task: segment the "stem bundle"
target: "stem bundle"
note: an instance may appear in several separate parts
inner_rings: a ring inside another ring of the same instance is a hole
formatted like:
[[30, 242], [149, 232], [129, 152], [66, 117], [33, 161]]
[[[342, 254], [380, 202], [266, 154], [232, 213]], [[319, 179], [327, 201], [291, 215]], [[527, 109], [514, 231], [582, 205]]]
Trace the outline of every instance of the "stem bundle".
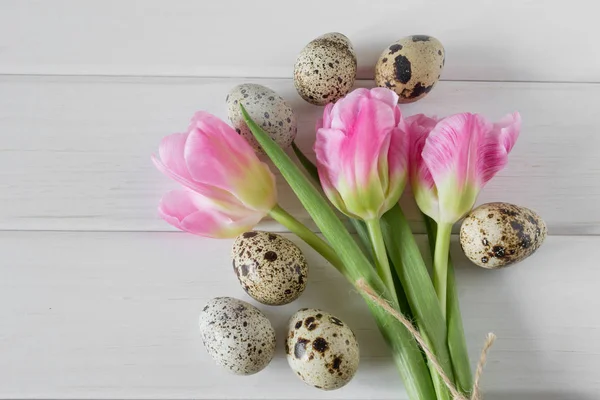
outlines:
[[[398, 204], [380, 219], [353, 222], [364, 244], [370, 249], [375, 266], [357, 244], [325, 199], [280, 147], [273, 142], [263, 130], [254, 123], [242, 107], [245, 120], [256, 138], [288, 183], [321, 231], [327, 242], [320, 238], [278, 206], [271, 210], [270, 215], [304, 240], [335, 266], [359, 291], [367, 303], [383, 336], [391, 349], [410, 400], [467, 400], [472, 388], [471, 399], [478, 399], [478, 379], [473, 387], [454, 282], [454, 275], [448, 252], [451, 229], [451, 225], [437, 227], [428, 220], [430, 231], [437, 236], [434, 247], [434, 277], [432, 282], [410, 229]], [[311, 176], [318, 181], [316, 168], [294, 144], [294, 151]], [[418, 329], [402, 313], [414, 316]]]

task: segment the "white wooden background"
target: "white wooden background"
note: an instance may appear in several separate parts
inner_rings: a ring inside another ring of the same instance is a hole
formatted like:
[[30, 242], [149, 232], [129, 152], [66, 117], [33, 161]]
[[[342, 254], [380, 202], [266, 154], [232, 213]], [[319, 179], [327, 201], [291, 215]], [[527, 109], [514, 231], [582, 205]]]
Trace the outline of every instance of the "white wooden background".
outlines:
[[[312, 126], [320, 110], [297, 97], [290, 79], [295, 55], [310, 39], [332, 30], [348, 34], [358, 53], [361, 86], [371, 86], [372, 67], [382, 48], [402, 36], [424, 32], [438, 37], [446, 46], [447, 60], [441, 83], [422, 101], [403, 108], [406, 115], [421, 111], [442, 115], [463, 111], [480, 111], [494, 118], [518, 109], [523, 117], [523, 132], [506, 168], [485, 190], [479, 201], [509, 201], [538, 210], [548, 223], [551, 235], [538, 254], [514, 268], [489, 272], [468, 264], [453, 245], [470, 352], [475, 356], [488, 330], [498, 335], [483, 382], [489, 400], [591, 400], [600, 398], [600, 308], [598, 254], [600, 243], [600, 129], [597, 122], [600, 99], [600, 54], [595, 43], [600, 36], [595, 2], [583, 0], [427, 1], [342, 0], [297, 2], [224, 0], [216, 1], [36, 1], [0, 0], [0, 398], [140, 398], [405, 399], [404, 393], [383, 342], [360, 299], [336, 272], [293, 236], [311, 260], [309, 287], [301, 300], [284, 307], [262, 307], [282, 336], [287, 318], [301, 306], [321, 307], [338, 315], [355, 329], [363, 353], [358, 376], [345, 388], [327, 394], [302, 384], [288, 368], [280, 342], [276, 358], [266, 370], [252, 377], [235, 377], [215, 368], [202, 347], [196, 327], [198, 311], [210, 297], [227, 295], [249, 300], [237, 283], [229, 262], [230, 241], [210, 241], [175, 232], [156, 216], [155, 207], [162, 193], [173, 185], [152, 168], [149, 157], [163, 136], [185, 127], [191, 113], [202, 108], [225, 118], [225, 94], [237, 83], [254, 82], [269, 86], [288, 99], [300, 116], [299, 146], [309, 151], [314, 137]], [[279, 180], [281, 203], [305, 221], [306, 217], [287, 187]], [[405, 198], [415, 230], [421, 232], [412, 203]], [[276, 224], [266, 222], [263, 228], [281, 230]]]

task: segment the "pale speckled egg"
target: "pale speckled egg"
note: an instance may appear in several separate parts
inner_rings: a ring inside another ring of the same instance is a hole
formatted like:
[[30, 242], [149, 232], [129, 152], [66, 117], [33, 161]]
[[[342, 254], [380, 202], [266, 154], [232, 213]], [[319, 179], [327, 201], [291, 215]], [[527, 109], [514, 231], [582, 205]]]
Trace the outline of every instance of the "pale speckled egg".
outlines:
[[308, 264], [301, 250], [291, 241], [275, 233], [256, 231], [250, 231], [240, 235], [235, 239], [232, 250], [233, 267], [240, 283], [246, 292], [253, 298], [261, 303], [268, 305], [281, 305], [290, 303], [299, 297], [306, 287], [308, 272]]
[[460, 244], [466, 256], [474, 263], [479, 266], [490, 269], [495, 269], [505, 267], [522, 260], [534, 253], [542, 244], [547, 234], [547, 226], [540, 216], [530, 209], [507, 203], [486, 203], [473, 210], [463, 221], [460, 231]]
[[230, 92], [226, 98], [228, 117], [236, 131], [246, 139], [258, 153], [264, 154], [260, 145], [256, 140], [246, 123], [241, 112], [240, 103], [242, 103], [250, 116], [280, 147], [285, 149], [291, 145], [297, 133], [297, 118], [287, 101], [270, 88], [257, 84], [248, 83], [236, 86]]
[[301, 309], [290, 318], [288, 329], [288, 334], [285, 347], [289, 365], [299, 378], [308, 384], [323, 390], [334, 390], [346, 385], [353, 377], [358, 369], [359, 361], [359, 345], [353, 332], [344, 322], [329, 313], [316, 309]]
[[409, 103], [414, 102], [426, 96], [432, 89], [439, 79], [445, 62], [445, 51], [440, 41], [433, 37], [425, 35], [415, 35], [403, 38], [392, 44], [382, 53], [375, 67], [375, 79], [378, 86], [388, 88], [395, 91], [399, 96], [399, 103]]
[[258, 372], [265, 368], [273, 358], [276, 342], [275, 332], [269, 320], [255, 307], [243, 301], [229, 297], [219, 297], [211, 300], [204, 307], [199, 318], [200, 333], [206, 350], [218, 365], [238, 375], [250, 375]]
[[353, 87], [357, 71], [357, 61], [355, 52], [349, 39], [341, 33], [328, 33], [309, 42], [299, 54], [294, 67], [294, 83], [298, 93], [307, 102], [317, 105], [323, 105], [336, 101], [347, 94]]

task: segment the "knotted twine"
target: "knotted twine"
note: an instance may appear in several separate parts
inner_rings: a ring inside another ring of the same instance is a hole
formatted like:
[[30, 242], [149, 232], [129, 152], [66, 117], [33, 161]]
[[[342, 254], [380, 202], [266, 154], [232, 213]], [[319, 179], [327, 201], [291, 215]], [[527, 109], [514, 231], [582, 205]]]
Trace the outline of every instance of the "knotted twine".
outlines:
[[391, 306], [387, 301], [382, 298], [361, 278], [355, 283], [360, 292], [368, 297], [375, 303], [400, 322], [412, 335], [425, 353], [431, 364], [437, 372], [452, 395], [454, 400], [481, 400], [481, 397], [479, 384], [484, 367], [486, 363], [487, 355], [497, 337], [492, 333], [488, 333], [476, 369], [473, 387], [471, 391], [471, 398], [466, 397], [457, 390], [453, 383], [444, 372], [436, 357], [426, 344], [425, 341], [413, 324], [398, 311]]

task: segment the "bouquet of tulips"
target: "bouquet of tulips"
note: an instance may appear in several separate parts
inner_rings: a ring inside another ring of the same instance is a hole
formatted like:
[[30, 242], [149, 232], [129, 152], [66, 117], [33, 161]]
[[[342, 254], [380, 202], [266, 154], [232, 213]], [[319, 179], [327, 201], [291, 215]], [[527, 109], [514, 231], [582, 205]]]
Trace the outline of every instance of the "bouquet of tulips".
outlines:
[[[247, 128], [295, 193], [321, 232], [324, 240], [283, 209], [278, 203], [274, 176], [268, 165], [261, 161], [248, 141], [231, 127], [211, 114], [199, 112], [194, 116], [186, 133], [173, 134], [162, 141], [155, 164], [162, 172], [182, 185], [183, 189], [167, 193], [160, 202], [159, 211], [164, 220], [181, 230], [212, 238], [232, 238], [252, 229], [266, 216], [272, 217], [311, 246], [345, 277], [364, 298], [392, 352], [410, 400], [439, 400], [479, 398], [478, 382], [486, 351], [494, 339], [489, 336], [474, 378], [470, 365], [449, 249], [452, 226], [471, 210], [481, 189], [504, 166], [519, 134], [521, 121], [518, 113], [510, 114], [495, 124], [478, 114], [462, 113], [439, 119], [422, 115], [404, 116], [398, 104], [398, 94], [389, 88], [357, 89], [333, 103], [327, 104], [316, 128], [316, 166], [293, 144], [298, 164], [253, 120], [240, 100], [239, 106]], [[415, 200], [423, 214], [428, 234], [433, 263], [430, 273], [399, 203], [400, 198], [407, 185], [411, 186]], [[358, 234], [353, 236], [335, 209], [343, 213]]]

